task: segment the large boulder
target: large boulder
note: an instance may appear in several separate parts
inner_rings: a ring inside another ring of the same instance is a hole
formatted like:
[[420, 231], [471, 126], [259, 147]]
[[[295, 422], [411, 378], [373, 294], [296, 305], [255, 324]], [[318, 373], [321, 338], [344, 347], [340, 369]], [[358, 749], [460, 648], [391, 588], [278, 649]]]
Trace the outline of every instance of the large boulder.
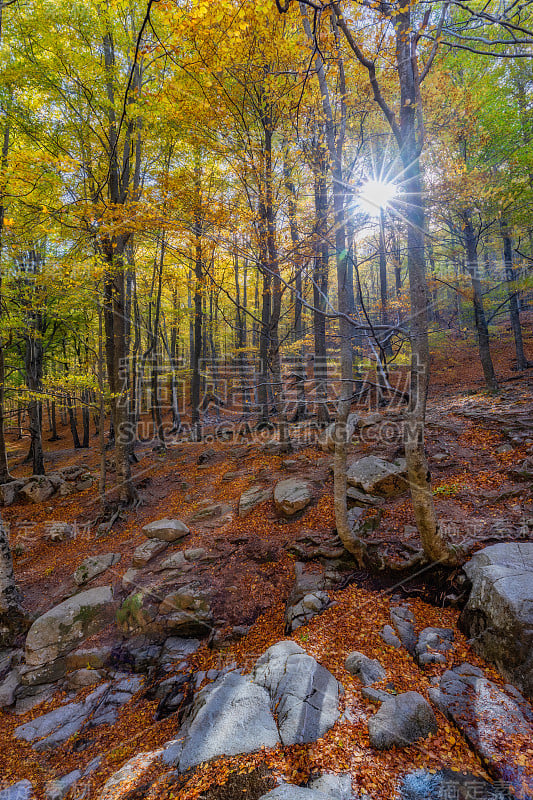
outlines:
[[13, 504], [19, 495], [19, 492], [25, 484], [25, 480], [14, 480], [0, 485], [0, 505], [9, 506]]
[[239, 517], [246, 517], [256, 506], [271, 499], [272, 495], [272, 488], [259, 485], [253, 485], [242, 493], [239, 500]]
[[290, 478], [281, 481], [276, 484], [274, 491], [274, 502], [277, 512], [287, 516], [292, 516], [305, 508], [311, 502], [313, 495], [312, 490], [309, 484], [302, 480], [294, 478]]
[[338, 800], [333, 795], [324, 793], [320, 791], [309, 788], [284, 783], [262, 796], [259, 800]]
[[85, 584], [104, 572], [109, 568], [119, 562], [121, 558], [121, 554], [115, 553], [107, 553], [99, 555], [85, 558], [74, 572], [74, 581], [80, 586]]
[[317, 662], [293, 641], [283, 641], [269, 648], [256, 662], [252, 675], [254, 682], [263, 687], [269, 692], [272, 704], [276, 711], [281, 740], [284, 745], [312, 742], [323, 736], [335, 723], [340, 716], [339, 701], [344, 689], [328, 670]]
[[274, 748], [281, 741], [270, 707], [270, 699], [267, 691], [238, 673], [233, 672], [227, 674], [221, 681], [205, 688], [198, 693], [189, 715], [180, 731], [180, 736], [184, 736], [183, 744], [172, 744], [164, 751], [163, 762], [179, 767], [180, 772], [218, 756], [253, 752], [264, 747]]
[[31, 800], [34, 796], [33, 787], [30, 781], [26, 779], [24, 779], [0, 791], [0, 800]]
[[160, 520], [154, 521], [146, 525], [142, 528], [143, 532], [148, 539], [156, 539], [167, 542], [172, 542], [177, 541], [187, 536], [190, 532], [187, 526], [181, 520], [164, 518]]
[[403, 459], [395, 463], [389, 462], [375, 456], [368, 456], [351, 463], [347, 472], [348, 485], [372, 495], [378, 495], [387, 497], [401, 494], [408, 489], [406, 463]]
[[437, 732], [437, 724], [434, 712], [428, 702], [418, 692], [406, 692], [385, 700], [375, 715], [368, 720], [368, 728], [371, 746], [383, 750], [396, 746], [405, 747], [421, 739], [425, 739], [429, 734]]
[[79, 593], [51, 609], [35, 621], [30, 628], [26, 640], [25, 649], [26, 663], [31, 666], [40, 666], [55, 660], [74, 649], [79, 643], [99, 630], [112, 620], [115, 612], [115, 605], [111, 586], [102, 586]]
[[524, 772], [530, 762], [526, 754], [533, 739], [533, 710], [517, 690], [509, 686], [505, 693], [485, 677], [480, 669], [469, 664], [464, 664], [443, 673], [438, 689], [430, 690], [431, 697], [447, 717], [455, 723], [471, 746], [477, 753], [489, 772], [496, 778], [509, 784], [517, 798], [530, 798], [533, 794], [533, 779]]
[[139, 783], [145, 781], [147, 772], [151, 769], [154, 762], [161, 754], [162, 750], [156, 750], [137, 754], [133, 757], [108, 779], [101, 792], [98, 796], [98, 800], [122, 800], [126, 797], [131, 797]]
[[474, 650], [492, 662], [503, 675], [529, 697], [533, 699], [533, 542], [495, 544], [478, 551], [464, 568], [472, 586], [469, 598], [460, 618], [460, 626], [472, 638]]
[[32, 476], [30, 480], [20, 489], [20, 495], [32, 502], [37, 504], [45, 501], [54, 495], [56, 488], [50, 478], [45, 476]]
[[405, 775], [399, 787], [399, 794], [400, 800], [445, 800], [452, 798], [459, 800], [510, 800], [510, 796], [502, 784], [492, 784], [488, 781], [472, 774], [459, 772], [449, 768], [445, 768], [435, 772], [424, 769], [418, 769]]

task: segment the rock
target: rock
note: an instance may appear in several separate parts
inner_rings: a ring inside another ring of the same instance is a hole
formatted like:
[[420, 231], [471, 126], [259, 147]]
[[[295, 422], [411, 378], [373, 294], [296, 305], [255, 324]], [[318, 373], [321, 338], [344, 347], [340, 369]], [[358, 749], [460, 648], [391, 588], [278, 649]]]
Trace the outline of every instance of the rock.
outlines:
[[205, 505], [192, 514], [191, 521], [198, 521], [221, 517], [230, 513], [231, 511], [231, 506], [221, 503], [210, 503]]
[[26, 499], [34, 503], [41, 503], [53, 496], [56, 490], [51, 480], [45, 476], [32, 476], [30, 480], [20, 489], [20, 495]]
[[179, 732], [184, 738], [182, 748], [172, 745], [163, 752], [163, 762], [179, 767], [182, 773], [191, 767], [219, 756], [254, 752], [264, 747], [271, 748], [279, 744], [280, 738], [269, 704], [269, 696], [265, 689], [253, 684], [249, 679], [232, 671], [219, 682], [208, 686], [197, 694], [191, 710]]
[[121, 554], [113, 553], [107, 553], [84, 559], [74, 573], [74, 580], [78, 586], [84, 585], [105, 571], [112, 566], [118, 563], [121, 559]]
[[345, 668], [349, 673], [358, 677], [364, 686], [369, 686], [382, 680], [388, 675], [377, 659], [371, 659], [362, 653], [354, 651], [347, 656], [345, 663]]
[[290, 633], [297, 629], [307, 622], [315, 616], [321, 613], [331, 605], [331, 601], [329, 595], [323, 591], [316, 591], [305, 595], [299, 602], [286, 608], [285, 617], [286, 623], [285, 632]]
[[108, 585], [84, 591], [66, 600], [37, 619], [31, 626], [26, 639], [25, 648], [26, 663], [31, 666], [39, 666], [56, 659], [74, 649], [82, 641], [99, 630], [113, 618], [115, 610], [112, 588]]
[[447, 716], [455, 723], [492, 775], [509, 783], [518, 797], [533, 796], [533, 778], [524, 776], [524, 767], [520, 760], [520, 742], [527, 748], [533, 738], [533, 711], [518, 691], [510, 687], [510, 691], [504, 693], [492, 682], [485, 678], [480, 670], [466, 663], [443, 673], [438, 690], [430, 690], [432, 699]]
[[70, 653], [66, 657], [66, 670], [69, 672], [85, 668], [93, 670], [104, 668], [110, 662], [113, 649], [111, 645], [103, 645], [99, 647], [89, 648], [82, 648]]
[[402, 645], [401, 641], [394, 631], [391, 625], [385, 625], [380, 633], [381, 637], [386, 644], [393, 647], [397, 649], [401, 647]]
[[108, 779], [98, 797], [98, 800], [120, 800], [123, 798], [132, 796], [132, 792], [150, 769], [155, 760], [161, 756], [162, 750], [140, 753], [133, 757]]
[[65, 522], [54, 522], [46, 525], [44, 538], [52, 542], [60, 542], [67, 541], [75, 537], [74, 527], [70, 524]]
[[429, 772], [423, 769], [415, 770], [404, 777], [399, 788], [400, 800], [444, 800], [454, 798], [454, 800], [503, 800], [510, 800], [510, 796], [503, 785], [494, 785], [485, 780], [470, 773], [461, 773], [448, 768], [433, 772]]
[[65, 675], [66, 669], [66, 659], [62, 657], [35, 667], [25, 665], [20, 669], [21, 679], [21, 683], [25, 686], [35, 686], [50, 683], [54, 683], [59, 680]]
[[348, 484], [369, 494], [374, 494], [388, 497], [401, 494], [408, 489], [406, 466], [404, 459], [397, 463], [388, 462], [375, 456], [367, 456], [350, 464], [347, 473]]
[[123, 575], [121, 584], [123, 590], [128, 591], [139, 586], [138, 585], [140, 571], [139, 569], [129, 568]]
[[15, 701], [15, 693], [20, 684], [20, 669], [16, 667], [11, 671], [9, 672], [0, 685], [0, 708], [4, 708], [12, 705]]
[[164, 615], [176, 611], [181, 611], [185, 610], [209, 612], [209, 603], [208, 596], [193, 584], [189, 585], [165, 597], [159, 605], [159, 613]]
[[[333, 453], [335, 449], [335, 423], [333, 422], [325, 429], [319, 438], [319, 445], [322, 451], [330, 453]], [[349, 413], [347, 420], [347, 427], [346, 431], [347, 437], [347, 441], [350, 443], [356, 431], [359, 423], [359, 416], [355, 413]]]
[[174, 553], [162, 561], [157, 571], [170, 570], [181, 570], [187, 563], [184, 555], [182, 551]]
[[83, 701], [78, 703], [72, 703], [61, 706], [54, 710], [29, 722], [19, 726], [13, 732], [14, 737], [32, 743], [32, 748], [39, 752], [53, 749], [79, 731], [85, 721], [100, 701], [108, 688], [108, 684], [103, 684]]
[[45, 787], [45, 796], [47, 800], [62, 800], [81, 778], [82, 774], [81, 770], [77, 769], [59, 779], [53, 780], [48, 782]]
[[154, 521], [143, 527], [143, 532], [148, 539], [156, 539], [167, 542], [172, 542], [177, 541], [187, 536], [190, 532], [187, 526], [182, 521], [175, 519], [165, 519]]
[[363, 697], [371, 702], [376, 704], [380, 704], [384, 702], [390, 698], [394, 696], [389, 692], [371, 687], [372, 686], [362, 686], [361, 692]]
[[341, 684], [322, 666], [292, 641], [282, 641], [267, 650], [256, 662], [252, 674], [253, 681], [269, 691], [272, 705], [276, 710], [279, 731], [282, 743], [286, 745], [314, 741], [324, 735], [334, 724], [339, 717], [339, 700], [344, 691]]
[[446, 657], [442, 654], [452, 648], [454, 637], [454, 632], [450, 629], [428, 627], [421, 631], [415, 650], [416, 656], [419, 664], [424, 665], [432, 663], [446, 663]]
[[262, 796], [259, 800], [337, 800], [333, 796], [324, 794], [323, 792], [290, 784], [284, 783]]
[[197, 464], [204, 464], [213, 459], [216, 455], [216, 451], [212, 448], [207, 448], [198, 456], [197, 460]]
[[0, 505], [9, 506], [13, 504], [18, 497], [20, 491], [24, 485], [24, 481], [20, 480], [14, 480], [0, 485]]
[[134, 551], [132, 559], [132, 566], [135, 568], [139, 568], [144, 566], [168, 547], [168, 542], [157, 539], [150, 539], [138, 546]]
[[475, 651], [493, 663], [503, 675], [529, 697], [533, 699], [533, 542], [516, 543], [509, 542], [489, 546], [477, 552], [464, 568], [472, 586], [469, 598], [460, 618], [460, 626], [473, 640], [472, 644]]
[[332, 800], [351, 800], [354, 796], [352, 792], [352, 779], [350, 773], [325, 773], [308, 781], [308, 787], [314, 791], [323, 793]]
[[425, 739], [429, 734], [437, 732], [437, 724], [434, 712], [428, 702], [418, 692], [407, 692], [392, 697], [386, 700], [374, 716], [369, 719], [368, 728], [371, 746], [381, 750], [388, 749], [395, 746], [405, 747], [421, 739]]
[[390, 609], [390, 614], [392, 622], [400, 640], [409, 653], [414, 654], [417, 642], [414, 623], [415, 619], [413, 614], [407, 606], [399, 606]]
[[345, 551], [339, 538], [336, 534], [330, 530], [318, 531], [304, 531], [299, 534], [295, 540], [288, 544], [286, 548], [289, 553], [296, 556], [301, 561], [307, 561], [321, 558], [330, 559], [335, 559], [342, 558], [346, 551]]
[[292, 516], [306, 507], [311, 501], [313, 496], [311, 487], [307, 482], [294, 478], [290, 478], [281, 481], [276, 484], [274, 491], [274, 502], [276, 510], [281, 514], [288, 516]]
[[93, 669], [79, 669], [69, 674], [67, 682], [68, 688], [75, 691], [85, 687], [100, 683], [104, 676], [104, 672]]
[[366, 494], [352, 486], [347, 486], [347, 498], [358, 506], [365, 508], [380, 506], [384, 503], [383, 499], [375, 496]]
[[171, 637], [168, 637], [165, 642], [159, 660], [161, 666], [165, 669], [181, 662], [198, 650], [201, 644], [198, 639]]
[[353, 535], [359, 538], [365, 538], [378, 528], [382, 515], [380, 510], [376, 510], [368, 516], [369, 508], [355, 506], [348, 511], [348, 522]]
[[187, 610], [174, 613], [165, 617], [165, 631], [173, 636], [182, 637], [193, 637], [204, 636], [210, 633], [213, 626], [213, 618], [210, 612], [202, 610], [190, 611]]
[[33, 787], [30, 781], [26, 779], [24, 779], [0, 791], [0, 800], [31, 800], [34, 796], [33, 791]]
[[271, 499], [273, 492], [272, 487], [264, 487], [260, 485], [254, 485], [242, 493], [239, 500], [239, 517], [246, 517], [253, 509], [256, 506]]
[[183, 551], [183, 555], [186, 561], [193, 562], [195, 561], [206, 560], [207, 552], [204, 548], [191, 548]]

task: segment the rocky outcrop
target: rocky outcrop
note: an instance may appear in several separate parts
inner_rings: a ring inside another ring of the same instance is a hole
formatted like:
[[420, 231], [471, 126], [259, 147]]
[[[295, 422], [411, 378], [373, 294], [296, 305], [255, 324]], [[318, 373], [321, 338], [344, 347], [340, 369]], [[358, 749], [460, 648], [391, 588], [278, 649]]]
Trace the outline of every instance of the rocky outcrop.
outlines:
[[368, 456], [351, 463], [348, 468], [347, 479], [349, 485], [370, 495], [377, 495], [385, 497], [389, 497], [401, 494], [408, 489], [406, 464], [404, 460], [393, 463], [384, 460], [375, 456]]
[[269, 692], [272, 704], [276, 710], [280, 737], [283, 744], [300, 744], [314, 741], [322, 736], [332, 727], [339, 717], [339, 701], [343, 691], [342, 687], [329, 671], [319, 664], [301, 648], [292, 641], [284, 641], [273, 646], [257, 661], [251, 676], [255, 683], [265, 688]]
[[533, 543], [496, 543], [477, 552], [464, 568], [472, 586], [469, 598], [460, 618], [460, 626], [471, 638], [474, 650], [492, 662], [503, 675], [529, 697], [533, 699]]
[[433, 627], [429, 627], [422, 630], [419, 635], [415, 650], [416, 659], [421, 666], [435, 663], [446, 664], [446, 652], [452, 648], [454, 638], [454, 634], [453, 630]]
[[84, 559], [74, 573], [74, 580], [77, 585], [81, 586], [86, 584], [116, 564], [121, 560], [121, 554], [113, 553], [107, 553]]
[[516, 797], [525, 799], [533, 796], [533, 778], [524, 776], [526, 763], [520, 749], [529, 747], [533, 736], [533, 711], [517, 690], [509, 686], [506, 692], [501, 691], [496, 685], [485, 677], [480, 669], [466, 663], [442, 674], [438, 689], [430, 690], [431, 698], [439, 707], [457, 726], [465, 738], [476, 751], [490, 773], [498, 779], [510, 784]]
[[82, 592], [54, 607], [36, 620], [31, 626], [26, 639], [25, 650], [26, 664], [36, 667], [52, 662], [74, 649], [79, 643], [105, 626], [114, 616], [116, 606], [113, 597], [112, 587], [104, 586]]
[[34, 796], [33, 787], [30, 781], [26, 779], [20, 781], [15, 784], [0, 791], [0, 800], [31, 800]]
[[292, 516], [305, 508], [311, 501], [313, 497], [312, 489], [308, 483], [299, 479], [294, 478], [290, 478], [281, 481], [276, 484], [274, 491], [274, 502], [277, 512], [288, 517]]
[[78, 491], [83, 491], [92, 485], [93, 479], [91, 474], [84, 465], [63, 468], [65, 469], [46, 475], [34, 475], [12, 481], [0, 485], [0, 505], [8, 506], [18, 501], [28, 501], [34, 503], [42, 503], [56, 495], [65, 496]]
[[258, 505], [271, 499], [272, 497], [273, 491], [271, 487], [265, 487], [261, 485], [253, 485], [242, 493], [239, 500], [239, 517], [245, 517]]
[[371, 746], [381, 750], [388, 749], [395, 746], [405, 747], [437, 731], [437, 724], [434, 712], [428, 702], [418, 692], [409, 692], [387, 698], [375, 715], [368, 720], [368, 728]]
[[263, 747], [274, 747], [280, 743], [286, 744], [305, 743], [314, 741], [324, 735], [339, 717], [339, 701], [343, 688], [329, 672], [292, 641], [284, 641], [270, 648], [257, 661], [250, 676], [244, 676], [237, 672], [229, 672], [198, 693], [180, 731], [180, 738], [167, 744], [162, 759], [168, 765], [177, 766], [180, 772], [217, 756], [253, 752]]

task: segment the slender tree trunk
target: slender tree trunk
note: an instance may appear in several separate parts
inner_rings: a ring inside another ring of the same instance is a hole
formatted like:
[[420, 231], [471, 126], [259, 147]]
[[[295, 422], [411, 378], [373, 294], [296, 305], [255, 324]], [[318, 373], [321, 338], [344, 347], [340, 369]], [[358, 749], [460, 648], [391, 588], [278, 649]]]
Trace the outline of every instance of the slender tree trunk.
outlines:
[[[9, 472], [5, 435], [5, 361], [3, 336], [0, 336], [0, 483], [6, 483], [13, 479]], [[5, 173], [7, 165], [9, 146], [10, 128], [7, 122], [4, 129], [0, 165], [0, 321], [3, 314], [2, 284], [3, 270], [2, 258], [3, 254], [3, 234], [5, 210], [4, 204], [5, 184]], [[1, 9], [0, 11], [0, 22], [1, 20]]]
[[518, 296], [518, 291], [516, 286], [513, 262], [512, 242], [508, 224], [506, 220], [502, 218], [500, 220], [500, 228], [503, 244], [505, 273], [507, 288], [509, 299], [509, 309], [511, 325], [514, 337], [517, 366], [517, 370], [521, 371], [528, 368], [529, 363], [525, 355], [522, 334]]
[[477, 241], [474, 231], [470, 212], [464, 212], [464, 235], [467, 260], [467, 268], [470, 275], [472, 284], [474, 313], [480, 358], [487, 387], [492, 391], [496, 391], [498, 387], [490, 351], [490, 340], [484, 307], [477, 249]]

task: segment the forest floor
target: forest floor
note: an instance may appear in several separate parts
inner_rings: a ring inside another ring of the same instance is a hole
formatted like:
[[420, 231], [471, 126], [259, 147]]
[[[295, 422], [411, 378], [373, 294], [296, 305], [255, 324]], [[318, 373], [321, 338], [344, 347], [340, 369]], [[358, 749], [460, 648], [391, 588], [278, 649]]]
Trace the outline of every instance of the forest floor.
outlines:
[[[140, 444], [134, 472], [142, 503], [119, 519], [108, 534], [98, 535], [100, 504], [97, 485], [73, 496], [53, 498], [40, 505], [18, 504], [3, 509], [3, 517], [10, 527], [16, 577], [29, 612], [35, 617], [72, 594], [74, 571], [84, 557], [112, 551], [123, 554], [112, 578], [118, 588], [135, 548], [145, 540], [141, 526], [164, 517], [184, 519], [192, 530], [186, 546], [202, 548], [214, 556], [206, 575], [212, 586], [214, 615], [228, 630], [237, 625], [251, 626], [247, 635], [216, 650], [205, 645], [191, 657], [191, 667], [199, 672], [231, 662], [249, 666], [266, 648], [283, 638], [293, 638], [337, 677], [346, 689], [344, 704], [353, 722], [340, 722], [315, 744], [287, 747], [250, 756], [221, 759], [197, 768], [175, 796], [183, 800], [193, 800], [234, 771], [247, 773], [263, 763], [293, 783], [302, 783], [311, 772], [322, 769], [351, 770], [358, 789], [376, 798], [392, 797], [399, 776], [418, 765], [436, 769], [444, 765], [484, 776], [482, 765], [467, 744], [442, 717], [437, 735], [405, 749], [380, 752], [371, 749], [365, 722], [372, 710], [361, 694], [359, 682], [344, 670], [345, 655], [356, 649], [380, 660], [399, 691], [427, 692], [432, 677], [443, 672], [436, 664], [421, 671], [405, 651], [385, 647], [378, 631], [389, 622], [390, 599], [409, 598], [419, 626], [453, 627], [457, 636], [447, 666], [467, 661], [480, 667], [501, 687], [505, 681], [473, 652], [457, 627], [458, 608], [442, 604], [453, 588], [453, 575], [447, 580], [430, 572], [404, 584], [401, 578], [352, 572], [345, 588], [329, 593], [336, 604], [288, 637], [284, 634], [284, 605], [295, 576], [291, 546], [303, 531], [330, 535], [334, 528], [332, 459], [313, 443], [288, 456], [270, 455], [257, 444], [212, 442], [208, 445], [215, 452], [206, 464], [197, 463], [207, 444], [176, 444], [161, 455]], [[533, 514], [531, 485], [519, 480], [514, 471], [533, 451], [533, 368], [521, 374], [513, 372], [510, 333], [504, 330], [494, 343], [493, 354], [501, 389], [496, 395], [485, 392], [474, 342], [448, 338], [433, 356], [433, 377], [428, 412], [427, 446], [438, 513], [452, 540], [483, 546], [494, 541], [529, 538], [521, 522]], [[85, 765], [102, 753], [103, 763], [93, 775], [89, 797], [96, 797], [107, 778], [137, 752], [155, 749], [177, 734], [175, 717], [154, 721], [157, 703], [142, 691], [122, 709], [117, 724], [94, 729], [88, 748], [80, 751], [73, 739], [54, 751], [38, 754], [11, 735], [15, 727], [64, 701], [62, 693], [24, 715], [1, 714], [0, 745], [0, 786], [29, 777], [41, 798], [47, 781]], [[313, 485], [314, 501], [296, 521], [279, 519], [270, 501], [260, 505], [242, 520], [236, 512], [240, 494], [251, 485], [290, 477], [282, 462], [288, 458], [298, 463], [297, 474]], [[399, 557], [420, 547], [409, 500], [403, 497], [383, 505], [381, 522], [373, 536], [388, 556]], [[99, 468], [98, 440], [94, 437], [90, 450], [73, 450], [68, 429], [60, 429], [61, 440], [45, 444], [47, 471], [82, 463], [95, 475]], [[352, 446], [352, 456], [375, 454], [389, 459], [398, 455], [399, 441], [393, 431], [376, 442], [360, 440]], [[209, 520], [189, 522], [206, 501], [228, 505], [232, 510], [215, 528]], [[77, 536], [70, 541], [52, 543], [45, 538], [46, 527], [54, 520], [77, 524]], [[28, 441], [9, 440], [9, 454], [14, 477], [31, 474], [24, 462]], [[525, 332], [526, 351], [533, 355], [533, 329], [529, 320]], [[174, 797], [162, 785], [147, 798]], [[110, 583], [109, 572], [92, 582], [90, 586]], [[163, 769], [155, 764], [154, 776]]]

